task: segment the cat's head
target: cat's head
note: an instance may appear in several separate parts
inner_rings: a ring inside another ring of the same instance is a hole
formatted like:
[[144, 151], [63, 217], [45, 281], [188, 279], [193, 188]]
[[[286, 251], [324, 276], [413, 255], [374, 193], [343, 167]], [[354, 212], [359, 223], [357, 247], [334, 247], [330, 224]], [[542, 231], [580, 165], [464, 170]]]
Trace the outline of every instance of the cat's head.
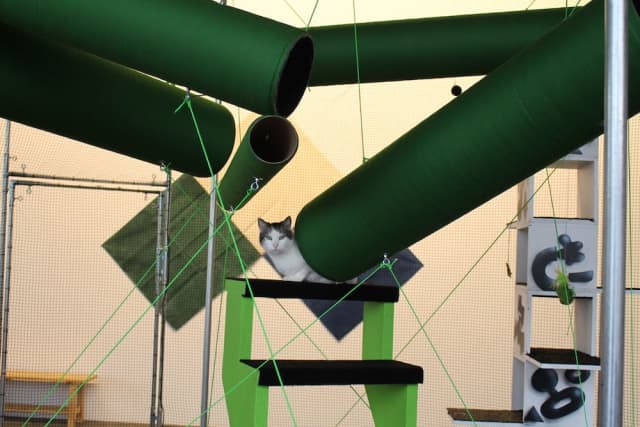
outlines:
[[269, 223], [258, 217], [258, 224], [260, 232], [260, 243], [267, 253], [271, 254], [276, 253], [285, 253], [293, 244], [293, 232], [291, 226], [292, 221], [290, 216], [289, 216], [281, 222]]

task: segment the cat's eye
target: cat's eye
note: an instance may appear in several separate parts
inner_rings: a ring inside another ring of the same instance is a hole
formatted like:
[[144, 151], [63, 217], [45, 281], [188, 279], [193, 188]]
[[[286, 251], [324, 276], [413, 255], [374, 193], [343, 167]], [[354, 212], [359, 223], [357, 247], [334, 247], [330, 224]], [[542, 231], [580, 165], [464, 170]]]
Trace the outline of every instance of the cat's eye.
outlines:
[[282, 240], [286, 237], [282, 235], [283, 236], [279, 236], [279, 240]]
[[266, 236], [264, 237], [268, 240], [272, 240], [272, 237], [270, 236]]

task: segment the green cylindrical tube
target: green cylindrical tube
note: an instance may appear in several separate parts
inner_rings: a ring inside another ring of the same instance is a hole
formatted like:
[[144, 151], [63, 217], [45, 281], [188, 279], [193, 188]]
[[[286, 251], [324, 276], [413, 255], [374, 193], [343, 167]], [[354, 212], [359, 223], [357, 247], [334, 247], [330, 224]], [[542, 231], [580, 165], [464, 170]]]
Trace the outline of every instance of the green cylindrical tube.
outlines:
[[[304, 207], [297, 219], [296, 238], [303, 256], [313, 269], [323, 276], [339, 281], [348, 279], [382, 261], [385, 254], [392, 254], [420, 240], [602, 133], [604, 112], [604, 0], [594, 0], [553, 31], [506, 63], [407, 133]], [[637, 8], [629, 7], [629, 115], [640, 112], [640, 21]]]
[[277, 114], [287, 116], [295, 109], [307, 85], [313, 54], [312, 41], [303, 31], [244, 11], [208, 0], [58, 0], [54, 1], [24, 0], [18, 1], [0, 0], [0, 20], [9, 25], [51, 38], [141, 71], [190, 88], [262, 114]]
[[[364, 83], [487, 74], [519, 51], [531, 44], [563, 21], [573, 8], [557, 8], [503, 13], [480, 14], [367, 23], [357, 24], [358, 57], [360, 70], [360, 81]], [[357, 83], [355, 40], [353, 24], [309, 28], [314, 43], [315, 53], [310, 82], [311, 86]]]
[[[102, 148], [154, 163], [163, 162], [173, 169], [199, 176], [211, 175], [189, 111], [174, 112], [184, 99], [184, 92], [167, 84], [124, 67], [72, 48], [43, 40], [0, 25], [0, 116]], [[233, 117], [224, 107], [201, 98], [193, 98], [192, 103], [214, 173], [226, 163], [232, 151], [235, 133]]]
[[288, 120], [278, 116], [262, 116], [253, 121], [242, 140], [219, 186], [221, 196], [226, 210], [239, 209], [249, 200], [254, 191], [248, 193], [248, 189], [256, 190], [264, 185], [294, 157], [298, 147], [298, 136], [295, 129]]

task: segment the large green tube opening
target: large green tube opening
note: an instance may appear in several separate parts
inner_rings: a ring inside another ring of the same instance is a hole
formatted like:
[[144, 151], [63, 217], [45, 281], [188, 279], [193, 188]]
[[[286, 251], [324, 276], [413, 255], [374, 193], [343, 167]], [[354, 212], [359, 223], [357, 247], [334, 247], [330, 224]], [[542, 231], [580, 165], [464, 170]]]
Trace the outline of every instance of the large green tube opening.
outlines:
[[301, 99], [308, 84], [313, 60], [313, 44], [310, 37], [305, 35], [296, 41], [285, 62], [276, 88], [275, 97], [275, 110], [279, 115], [286, 116], [290, 115], [297, 106]]
[[[256, 118], [247, 130], [220, 184], [219, 188], [225, 210], [236, 210], [242, 208], [258, 188], [255, 186], [263, 187], [291, 160], [297, 151], [299, 138], [293, 125], [285, 118], [278, 116], [264, 116]], [[250, 187], [253, 191], [249, 192]]]
[[249, 138], [251, 148], [255, 155], [260, 161], [273, 164], [279, 164], [288, 162], [296, 153], [298, 146], [298, 135], [291, 123], [281, 117], [275, 116], [266, 116], [256, 123], [251, 132]]

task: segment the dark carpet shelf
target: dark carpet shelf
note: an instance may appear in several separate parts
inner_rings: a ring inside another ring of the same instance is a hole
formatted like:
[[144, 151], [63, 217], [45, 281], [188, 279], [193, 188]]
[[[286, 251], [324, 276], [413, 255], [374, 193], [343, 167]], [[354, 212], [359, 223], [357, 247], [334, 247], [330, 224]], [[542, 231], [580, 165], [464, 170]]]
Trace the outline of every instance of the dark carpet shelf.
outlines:
[[[399, 298], [399, 290], [397, 286], [366, 284], [359, 285], [342, 283], [336, 284], [306, 283], [308, 282], [292, 282], [279, 280], [257, 279], [249, 279], [249, 281], [254, 297], [278, 298], [313, 299], [332, 300], [336, 300], [340, 299], [349, 292], [352, 291], [344, 300], [387, 302], [397, 302]], [[251, 297], [248, 287], [245, 287], [245, 297]], [[243, 281], [243, 279], [236, 279]]]
[[476, 409], [470, 409], [460, 408], [447, 408], [449, 416], [455, 421], [467, 421], [503, 423], [522, 423], [523, 417], [523, 410], [498, 410]]
[[[277, 365], [284, 384], [289, 386], [318, 385], [380, 384], [415, 384], [423, 382], [423, 369], [418, 366], [392, 360], [276, 360]], [[280, 385], [273, 362], [268, 360], [259, 370], [259, 384], [265, 386], [275, 386]], [[256, 369], [265, 362], [264, 360], [242, 360], [240, 361]]]

